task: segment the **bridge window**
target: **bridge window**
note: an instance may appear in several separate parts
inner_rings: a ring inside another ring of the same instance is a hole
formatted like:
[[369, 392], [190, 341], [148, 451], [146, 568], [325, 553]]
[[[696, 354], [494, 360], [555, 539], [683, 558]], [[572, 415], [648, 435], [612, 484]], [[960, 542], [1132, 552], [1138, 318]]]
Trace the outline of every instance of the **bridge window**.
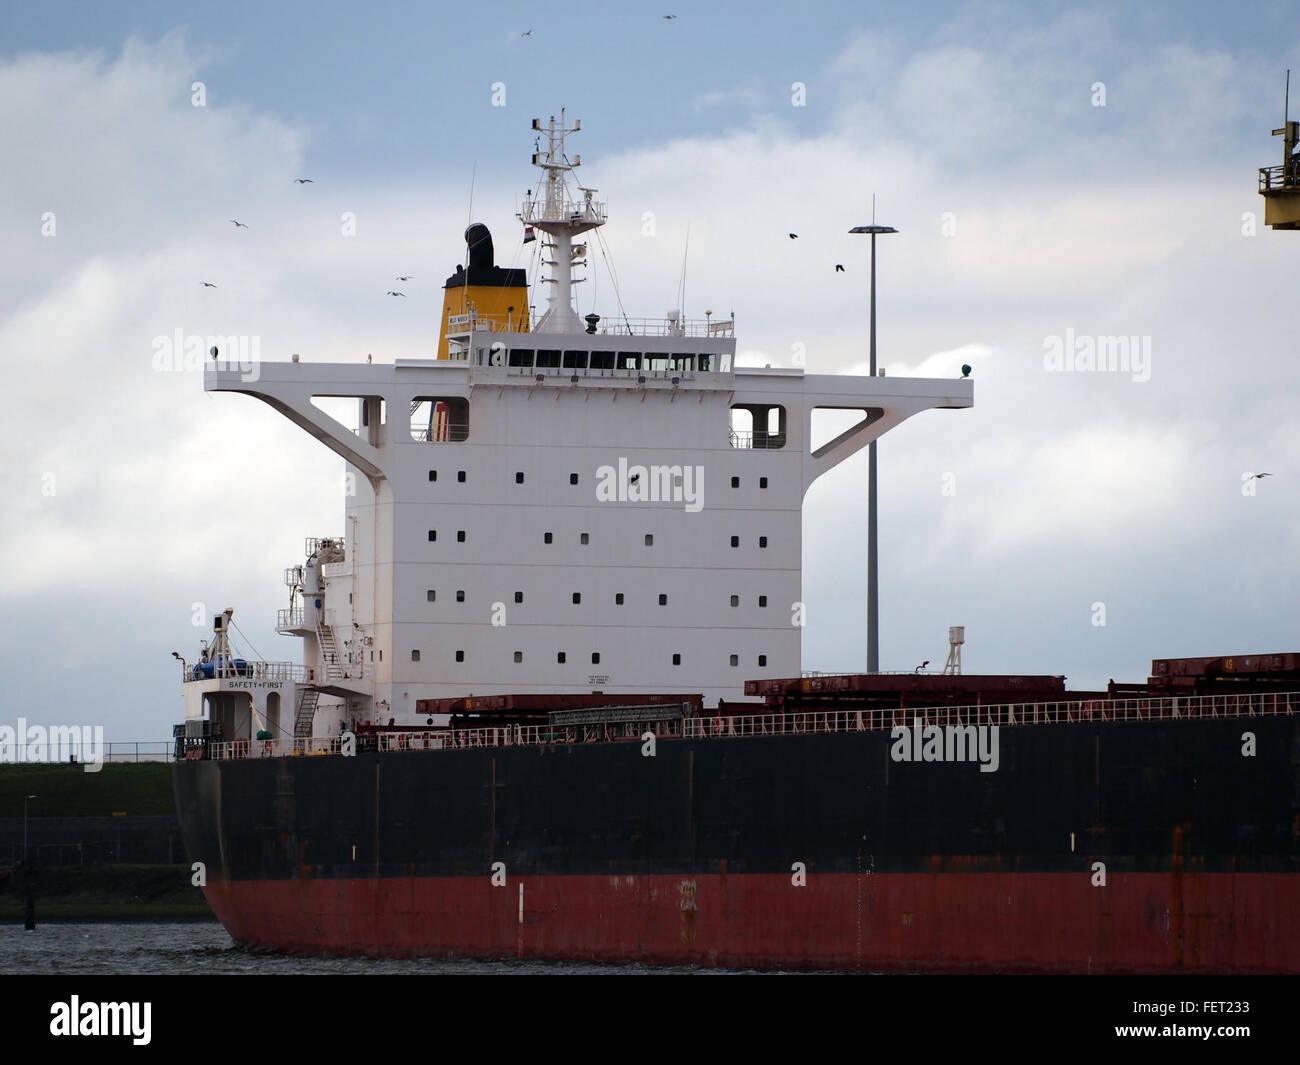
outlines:
[[674, 353], [671, 358], [672, 362], [672, 369], [680, 371], [694, 371], [696, 355], [692, 354]]
[[592, 351], [590, 354], [590, 360], [589, 365], [591, 369], [613, 369], [615, 365], [615, 353], [612, 351]]
[[561, 352], [557, 349], [539, 349], [536, 354], [536, 362], [535, 364], [537, 368], [559, 368], [561, 364]]
[[520, 349], [516, 348], [510, 350], [508, 358], [508, 365], [511, 367], [532, 367], [534, 358], [534, 349]]
[[586, 369], [588, 353], [586, 351], [566, 350], [563, 356], [563, 367], [567, 369]]
[[619, 352], [617, 355], [617, 368], [622, 369], [637, 369], [641, 368], [641, 354], [632, 352]]

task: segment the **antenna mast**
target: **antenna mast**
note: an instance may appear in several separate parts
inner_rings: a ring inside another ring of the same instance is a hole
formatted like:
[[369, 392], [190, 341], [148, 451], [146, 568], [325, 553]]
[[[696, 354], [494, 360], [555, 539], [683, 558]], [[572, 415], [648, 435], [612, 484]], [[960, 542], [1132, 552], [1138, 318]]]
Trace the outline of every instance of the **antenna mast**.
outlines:
[[582, 200], [569, 200], [565, 176], [581, 164], [581, 156], [575, 155], [571, 163], [565, 152], [565, 138], [581, 129], [580, 120], [575, 119], [573, 127], [567, 127], [563, 108], [558, 125], [553, 115], [544, 127], [538, 118], [533, 120], [532, 128], [545, 136], [545, 146], [539, 145], [531, 160], [546, 176], [538, 197], [526, 196], [518, 216], [524, 224], [541, 230], [552, 238], [543, 245], [552, 251], [552, 259], [542, 258], [543, 265], [550, 268], [550, 275], [542, 278], [541, 283], [550, 285], [547, 310], [535, 327], [533, 332], [583, 332], [583, 327], [578, 318], [572, 301], [573, 269], [583, 263], [583, 257], [574, 255], [573, 237], [606, 223], [605, 204], [592, 200], [595, 189], [582, 188]]

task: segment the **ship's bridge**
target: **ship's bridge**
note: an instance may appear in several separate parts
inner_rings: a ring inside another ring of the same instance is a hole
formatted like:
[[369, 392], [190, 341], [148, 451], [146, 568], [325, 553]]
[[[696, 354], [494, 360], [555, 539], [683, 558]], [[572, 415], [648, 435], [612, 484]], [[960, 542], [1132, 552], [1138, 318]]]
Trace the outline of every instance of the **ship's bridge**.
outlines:
[[723, 318], [685, 319], [672, 312], [660, 319], [622, 317], [602, 320], [595, 314], [587, 316], [587, 330], [574, 333], [540, 333], [517, 315], [480, 315], [473, 311], [448, 319], [448, 358], [481, 367], [500, 367], [529, 372], [611, 375], [684, 372], [731, 373], [735, 345], [734, 316]]

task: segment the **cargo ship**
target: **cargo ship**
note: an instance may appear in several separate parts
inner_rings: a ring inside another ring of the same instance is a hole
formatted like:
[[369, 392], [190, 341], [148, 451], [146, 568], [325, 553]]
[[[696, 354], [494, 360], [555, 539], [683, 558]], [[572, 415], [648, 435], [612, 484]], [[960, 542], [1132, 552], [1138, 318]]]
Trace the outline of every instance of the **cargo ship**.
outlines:
[[[1061, 675], [985, 676], [961, 672], [962, 628], [956, 626], [943, 671], [818, 675], [801, 670], [802, 498], [816, 479], [915, 413], [972, 406], [972, 380], [828, 375], [736, 364], [734, 316], [628, 318], [617, 290], [606, 313], [578, 316], [573, 303], [607, 214], [594, 188], [571, 185], [580, 160], [564, 144], [581, 127], [564, 116], [533, 124], [539, 181], [520, 203], [519, 266], [499, 267], [487, 226], [468, 227], [464, 260], [446, 279], [436, 353], [384, 363], [261, 363], [255, 371], [213, 359], [203, 387], [259, 398], [346, 460], [343, 533], [311, 540], [284, 577], [290, 598], [276, 629], [304, 641], [302, 662], [256, 661], [231, 644], [233, 609], [216, 615], [197, 662], [181, 661], [186, 720], [175, 727], [174, 786], [183, 839], [209, 903], [237, 944], [280, 952], [411, 957], [540, 958], [758, 968], [923, 972], [1266, 972], [1300, 969], [1300, 653], [1154, 660], [1147, 679], [1088, 692], [1067, 690]], [[831, 409], [857, 419], [824, 443], [813, 437], [814, 412]], [[354, 400], [355, 426], [338, 421], [320, 401]], [[530, 272], [547, 295], [541, 314], [530, 304]]]

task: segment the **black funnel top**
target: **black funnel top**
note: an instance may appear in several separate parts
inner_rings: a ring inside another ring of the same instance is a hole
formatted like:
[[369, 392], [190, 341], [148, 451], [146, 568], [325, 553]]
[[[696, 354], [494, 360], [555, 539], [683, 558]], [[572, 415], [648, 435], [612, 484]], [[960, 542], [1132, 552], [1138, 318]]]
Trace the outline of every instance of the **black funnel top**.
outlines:
[[466, 230], [464, 236], [468, 251], [468, 270], [458, 265], [455, 273], [448, 279], [443, 288], [453, 288], [465, 286], [516, 287], [526, 287], [526, 271], [522, 269], [508, 269], [495, 266], [493, 242], [488, 227], [481, 223], [473, 223]]

